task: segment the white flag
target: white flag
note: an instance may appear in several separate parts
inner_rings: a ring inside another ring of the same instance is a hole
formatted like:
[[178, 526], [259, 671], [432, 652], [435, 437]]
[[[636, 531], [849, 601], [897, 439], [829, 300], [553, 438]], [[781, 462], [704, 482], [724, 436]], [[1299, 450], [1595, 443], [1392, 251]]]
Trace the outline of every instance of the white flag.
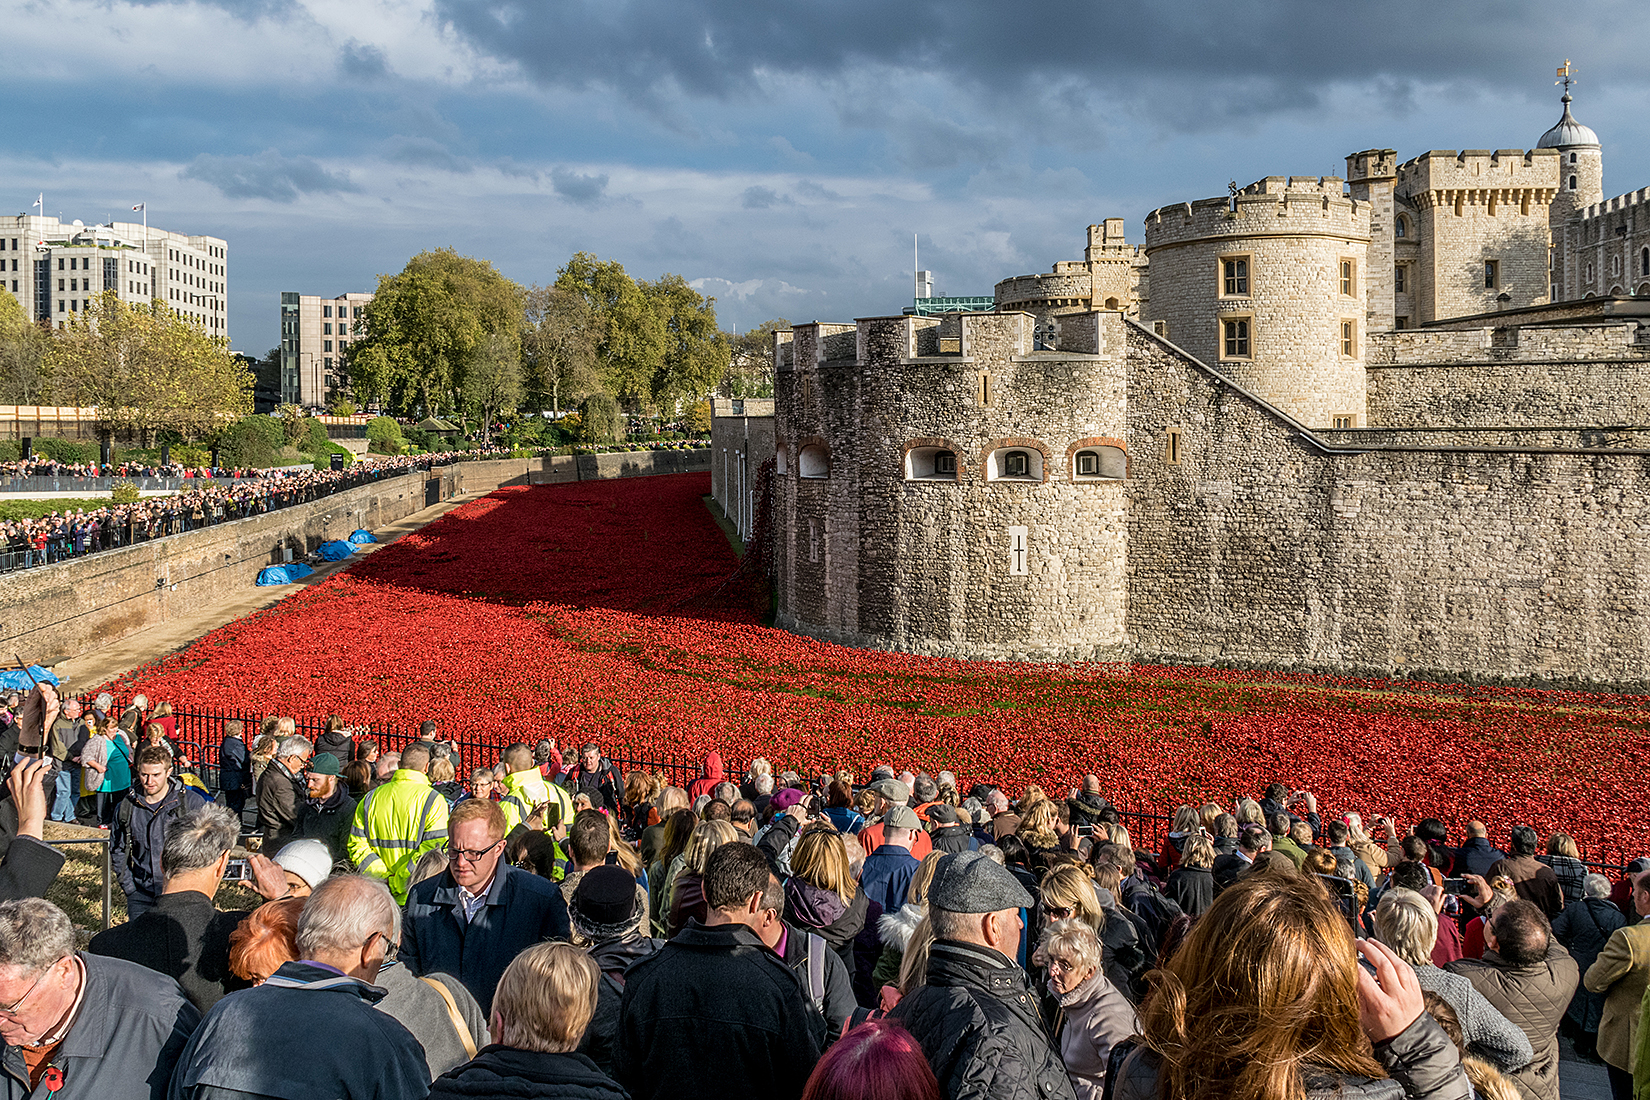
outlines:
[[43, 193], [41, 193], [37, 200], [33, 205], [42, 209], [42, 215], [43, 213]]
[[146, 210], [146, 203], [140, 203], [133, 206], [132, 209], [134, 211], [139, 211]]

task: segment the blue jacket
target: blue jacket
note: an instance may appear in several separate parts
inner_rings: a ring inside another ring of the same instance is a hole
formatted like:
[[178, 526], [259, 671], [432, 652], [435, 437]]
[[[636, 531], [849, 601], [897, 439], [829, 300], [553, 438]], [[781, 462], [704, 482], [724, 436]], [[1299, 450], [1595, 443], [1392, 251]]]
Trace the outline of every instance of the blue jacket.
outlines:
[[466, 925], [462, 918], [462, 890], [447, 872], [411, 886], [404, 912], [400, 961], [418, 976], [440, 972], [458, 977], [489, 1016], [495, 987], [507, 966], [520, 952], [540, 941], [569, 939], [571, 931], [565, 902], [557, 884], [501, 862], [485, 902], [472, 923]]
[[225, 791], [237, 791], [249, 788], [251, 775], [248, 749], [241, 738], [225, 736], [220, 745], [220, 774], [219, 787]]
[[63, 1071], [63, 1089], [50, 1095], [43, 1082], [38, 1090], [28, 1088], [28, 1072], [20, 1047], [4, 1048], [0, 1095], [3, 1100], [21, 1100], [25, 1097], [54, 1095], [57, 1100], [162, 1100], [166, 1095], [173, 1068], [201, 1017], [174, 979], [125, 960], [82, 954], [87, 984], [81, 1012], [51, 1063]]
[[860, 885], [870, 900], [881, 905], [884, 913], [896, 913], [906, 904], [911, 879], [921, 863], [904, 848], [883, 844], [864, 860]]
[[[263, 985], [226, 996], [207, 1014], [179, 1058], [169, 1094], [171, 1100], [191, 1100], [200, 1095], [240, 1093], [291, 1100], [325, 1097], [340, 1100], [423, 1100], [429, 1092], [429, 1073], [422, 1046], [400, 1022], [373, 1006], [385, 996], [385, 990], [315, 964], [299, 961], [285, 963]], [[272, 1041], [273, 1036], [286, 1036], [290, 1041]]]

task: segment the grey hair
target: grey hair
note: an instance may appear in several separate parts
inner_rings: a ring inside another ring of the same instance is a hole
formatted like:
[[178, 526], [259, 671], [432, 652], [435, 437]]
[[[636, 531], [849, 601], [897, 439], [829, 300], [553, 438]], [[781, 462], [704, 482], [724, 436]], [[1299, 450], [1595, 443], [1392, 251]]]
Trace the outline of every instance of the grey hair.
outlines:
[[913, 793], [917, 800], [924, 803], [934, 801], [938, 796], [938, 784], [925, 773], [916, 777], [913, 784]]
[[296, 943], [301, 958], [314, 959], [320, 954], [348, 953], [359, 950], [374, 933], [387, 933], [391, 942], [400, 941], [402, 912], [383, 883], [360, 875], [337, 875], [329, 878], [316, 888], [304, 906], [296, 929]]
[[472, 771], [470, 781], [472, 784], [481, 779], [485, 778], [490, 781], [495, 779], [495, 773], [492, 769], [484, 768], [477, 768]]
[[1599, 898], [1606, 898], [1610, 895], [1612, 887], [1608, 877], [1598, 873], [1588, 873], [1583, 880], [1583, 892], [1586, 897]]
[[26, 974], [38, 974], [62, 958], [75, 952], [76, 946], [74, 928], [67, 915], [55, 905], [41, 898], [24, 898], [19, 900], [0, 902], [0, 967], [14, 968]]
[[131, 704], [140, 709], [146, 709], [149, 702], [145, 694], [138, 694], [133, 696]]
[[1380, 940], [1407, 962], [1415, 966], [1429, 965], [1438, 933], [1438, 919], [1431, 903], [1416, 891], [1394, 886], [1385, 892], [1375, 911], [1375, 924]]
[[962, 940], [966, 942], [973, 942], [979, 938], [979, 923], [984, 914], [961, 913], [940, 908], [930, 904], [928, 913], [935, 940]]
[[212, 867], [238, 841], [240, 824], [237, 817], [225, 807], [208, 804], [173, 825], [166, 833], [162, 853], [162, 869], [165, 877]]
[[300, 735], [293, 734], [282, 738], [278, 747], [277, 755], [281, 757], [300, 756], [313, 750], [313, 745], [308, 739]]
[[1001, 848], [994, 844], [982, 844], [978, 850], [981, 855], [1002, 867], [1006, 867], [1006, 858]]
[[764, 758], [759, 757], [753, 759], [749, 765], [748, 772], [753, 779], [758, 776], [772, 774], [772, 770], [770, 762]]
[[1080, 967], [1098, 969], [1102, 963], [1102, 947], [1096, 934], [1092, 927], [1080, 919], [1067, 919], [1051, 923], [1046, 930], [1042, 946], [1044, 954], [1051, 958], [1061, 958]]
[[716, 785], [713, 793], [715, 798], [732, 805], [733, 801], [737, 801], [740, 796], [738, 787], [728, 781]]
[[751, 782], [758, 795], [766, 796], [773, 794], [774, 780], [772, 774], [763, 772], [756, 775]]

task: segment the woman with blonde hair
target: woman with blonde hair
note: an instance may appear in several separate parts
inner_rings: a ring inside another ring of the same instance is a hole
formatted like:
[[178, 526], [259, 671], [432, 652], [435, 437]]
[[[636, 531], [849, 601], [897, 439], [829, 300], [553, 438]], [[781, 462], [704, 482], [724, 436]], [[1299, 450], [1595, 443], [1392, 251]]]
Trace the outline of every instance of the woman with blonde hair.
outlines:
[[1047, 929], [1038, 953], [1047, 961], [1049, 991], [1058, 1004], [1051, 1031], [1078, 1100], [1101, 1100], [1104, 1093], [1105, 1075], [1112, 1048], [1137, 1032], [1139, 1024], [1134, 1007], [1101, 971], [1102, 947], [1093, 929], [1080, 920], [1055, 921]]
[[[1304, 887], [1299, 876], [1243, 877], [1221, 894], [1174, 954], [1152, 977], [1153, 992], [1142, 1008], [1142, 1045], [1124, 1060], [1114, 1083], [1114, 1100], [1303, 1100], [1308, 1096], [1335, 1094], [1340, 1100], [1372, 1100], [1400, 1094], [1408, 1100], [1469, 1100], [1472, 1091], [1452, 1042], [1423, 1009], [1423, 997], [1413, 969], [1377, 941], [1357, 941], [1324, 890]], [[1360, 952], [1374, 969], [1373, 976], [1359, 967]]]
[[1050, 862], [1050, 857], [1061, 849], [1058, 831], [1058, 817], [1054, 804], [1045, 798], [1032, 804], [1024, 813], [1015, 834], [1025, 846], [1028, 854], [1027, 864], [1034, 873], [1046, 870]]
[[869, 899], [854, 877], [848, 852], [841, 836], [835, 829], [825, 825], [805, 827], [792, 849], [788, 862], [792, 872], [784, 887], [785, 905], [784, 918], [800, 930], [818, 934], [838, 953], [850, 975], [854, 972], [854, 941], [866, 924]]
[[666, 884], [666, 896], [670, 899], [666, 938], [673, 938], [693, 919], [703, 920], [708, 911], [702, 880], [705, 865], [710, 855], [724, 844], [738, 841], [741, 835], [730, 822], [722, 820], [703, 821], [694, 828], [674, 875]]
[[511, 962], [500, 979], [492, 1002], [490, 1031], [494, 1041], [466, 1063], [436, 1078], [429, 1094], [433, 1099], [507, 1095], [514, 1098], [578, 1098], [582, 1100], [626, 1100], [626, 1092], [577, 1049], [595, 1011], [602, 977], [594, 961], [585, 952], [569, 944], [546, 942], [530, 946]]
[[1209, 836], [1200, 832], [1186, 838], [1179, 864], [1169, 876], [1164, 889], [1165, 895], [1179, 906], [1181, 911], [1194, 918], [1202, 914], [1212, 905], [1214, 896], [1214, 881], [1211, 869], [1215, 859], [1213, 842]]
[[1159, 860], [1163, 873], [1167, 874], [1179, 865], [1184, 845], [1192, 837], [1202, 833], [1202, 819], [1198, 809], [1189, 805], [1180, 805], [1175, 812]]

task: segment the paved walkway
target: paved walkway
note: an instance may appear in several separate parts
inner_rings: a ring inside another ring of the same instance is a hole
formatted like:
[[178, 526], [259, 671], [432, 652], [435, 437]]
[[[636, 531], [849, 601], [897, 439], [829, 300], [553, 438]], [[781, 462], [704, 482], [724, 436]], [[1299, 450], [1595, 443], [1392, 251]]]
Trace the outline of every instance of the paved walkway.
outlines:
[[307, 586], [315, 585], [365, 554], [369, 554], [486, 493], [471, 492], [422, 510], [373, 532], [381, 541], [359, 547], [356, 556], [341, 562], [320, 564], [310, 576], [290, 585], [227, 590], [218, 601], [204, 611], [158, 624], [56, 664], [52, 669], [77, 694], [85, 693], [114, 678], [189, 645], [204, 634], [255, 611], [268, 607]]
[[1560, 1035], [1560, 1059], [1559, 1068], [1561, 1100], [1612, 1100], [1607, 1070], [1602, 1063], [1578, 1059], [1571, 1040]]

